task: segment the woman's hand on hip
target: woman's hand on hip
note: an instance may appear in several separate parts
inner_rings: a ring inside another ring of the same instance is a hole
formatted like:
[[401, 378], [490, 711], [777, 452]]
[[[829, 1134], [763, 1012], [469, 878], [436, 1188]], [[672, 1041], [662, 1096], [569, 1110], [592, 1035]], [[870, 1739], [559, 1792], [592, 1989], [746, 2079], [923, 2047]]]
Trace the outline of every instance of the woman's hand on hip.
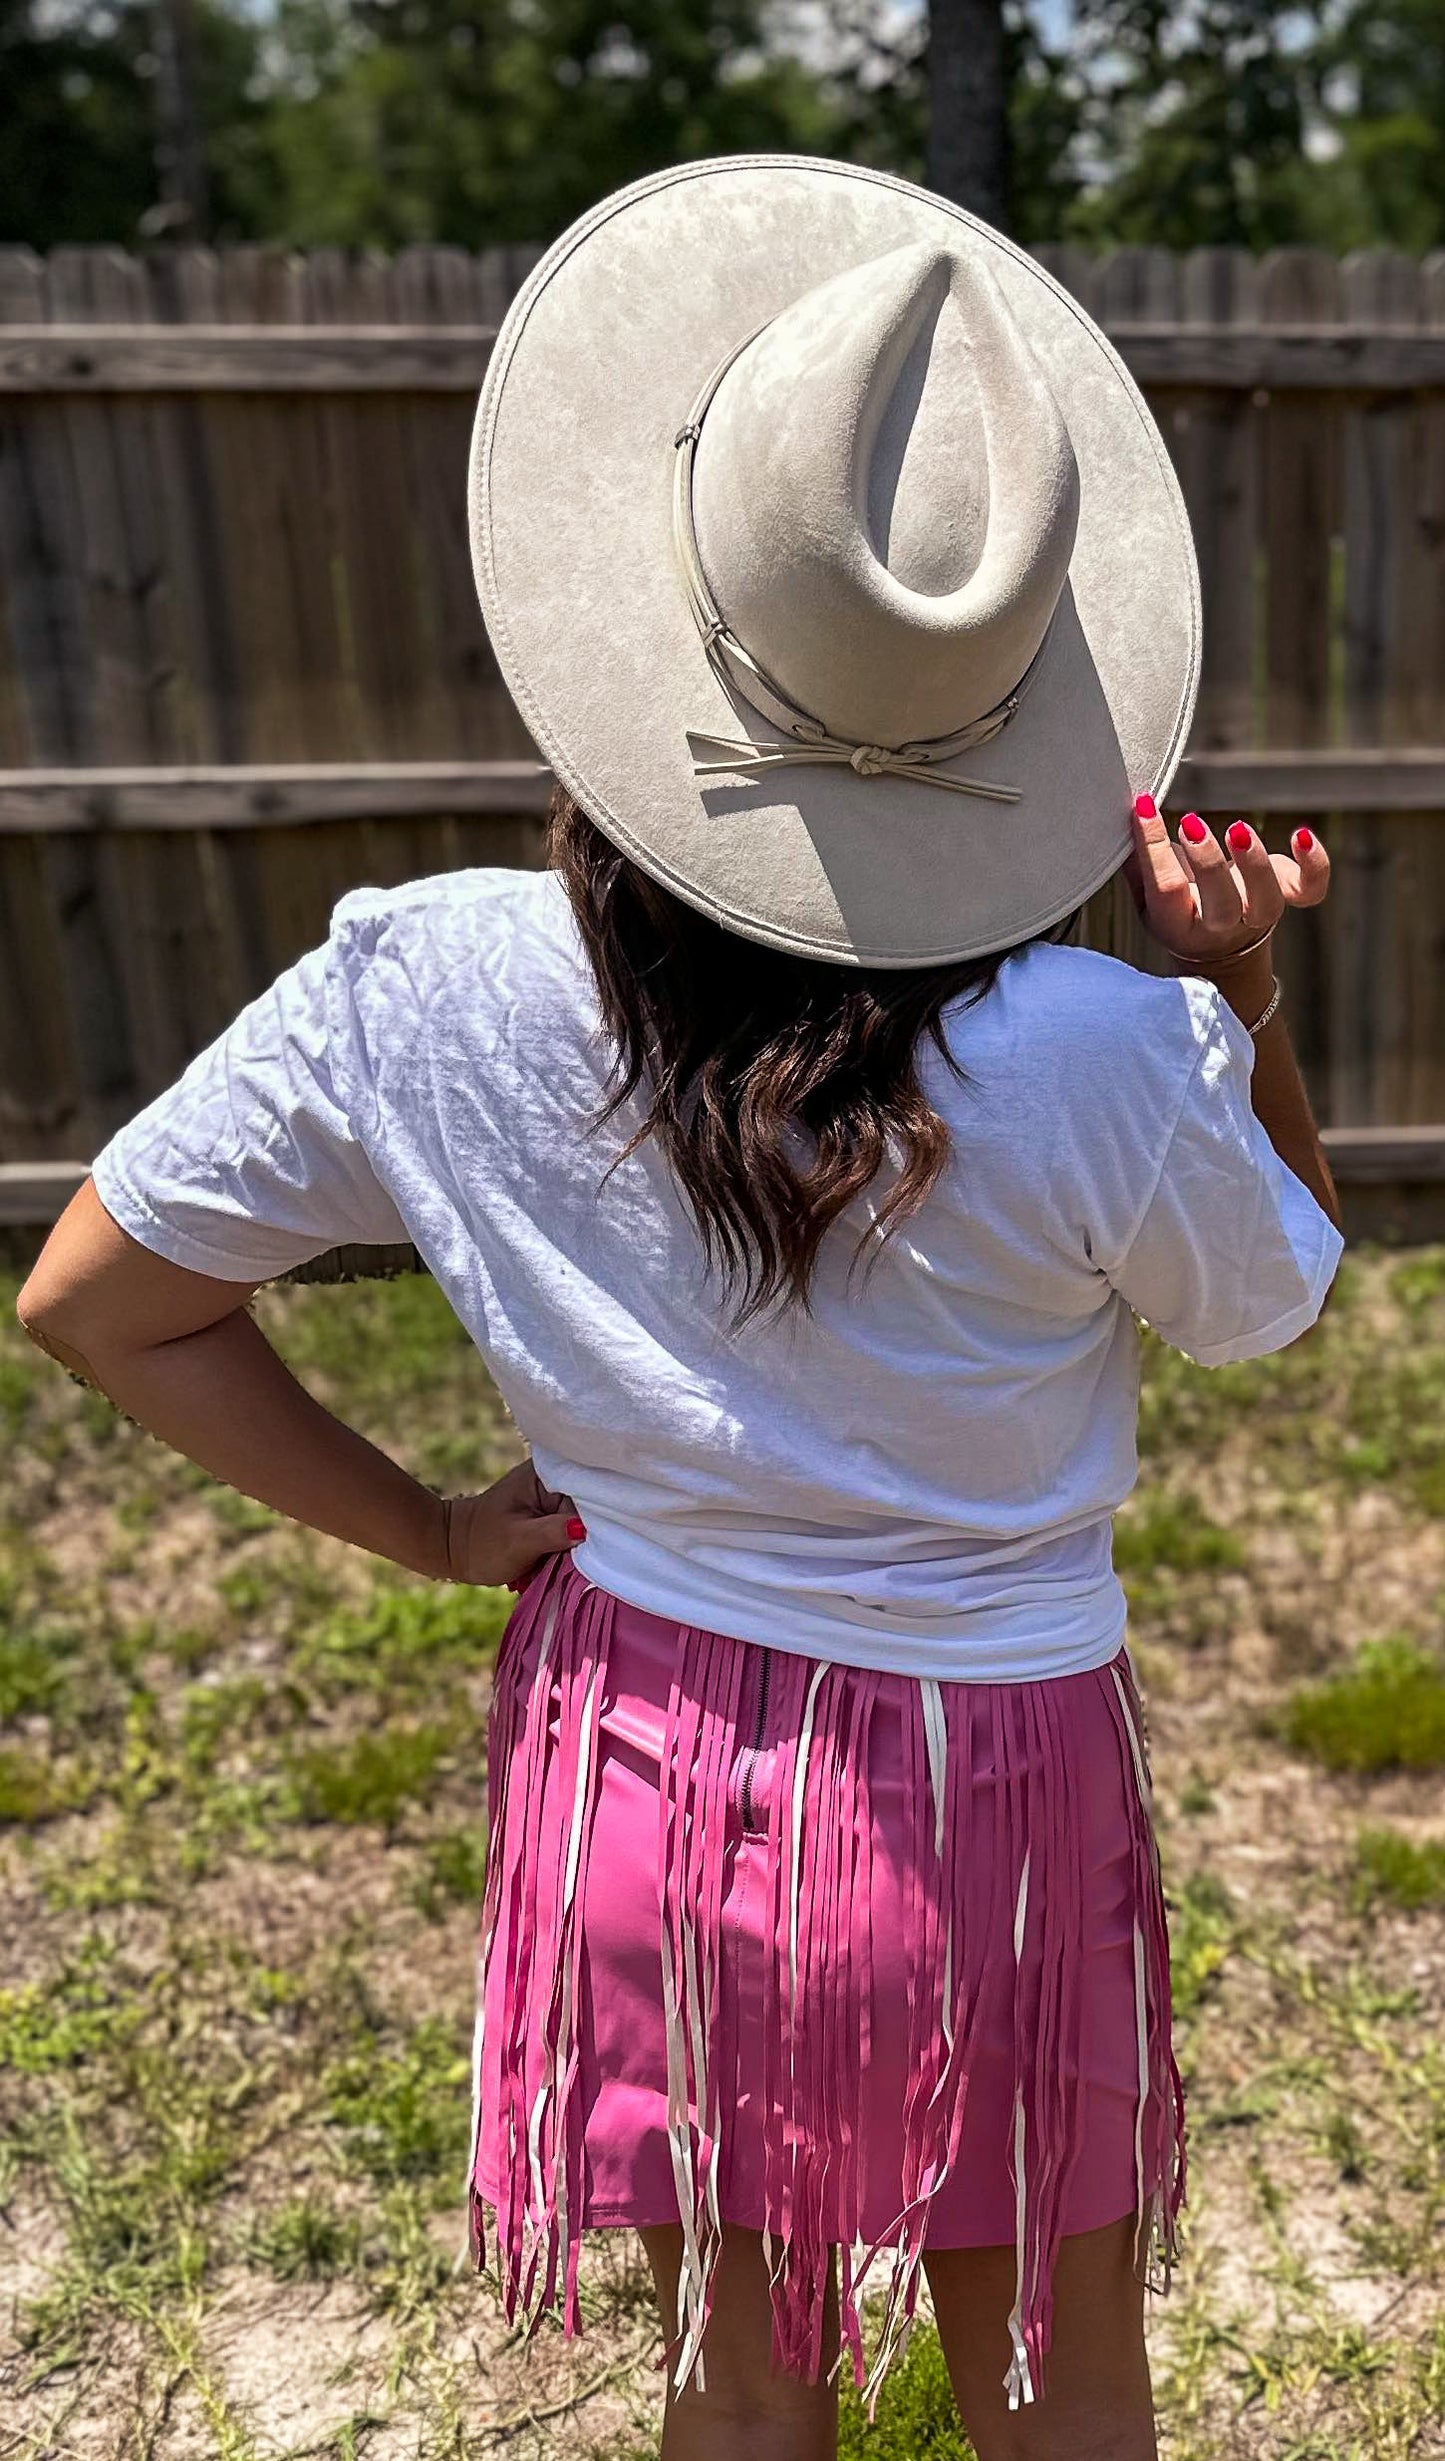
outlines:
[[470, 1585], [505, 1586], [517, 1590], [545, 1558], [570, 1549], [587, 1535], [571, 1499], [544, 1487], [530, 1459], [514, 1468], [485, 1490], [443, 1499], [446, 1577]]
[[1198, 814], [1186, 813], [1173, 842], [1150, 794], [1140, 794], [1133, 807], [1134, 849], [1122, 867], [1140, 918], [1155, 939], [1185, 962], [1219, 964], [1273, 930], [1286, 908], [1320, 905], [1329, 890], [1331, 869], [1326, 850], [1310, 829], [1295, 829], [1291, 856], [1270, 854], [1255, 831], [1242, 821], [1232, 823], [1221, 843]]

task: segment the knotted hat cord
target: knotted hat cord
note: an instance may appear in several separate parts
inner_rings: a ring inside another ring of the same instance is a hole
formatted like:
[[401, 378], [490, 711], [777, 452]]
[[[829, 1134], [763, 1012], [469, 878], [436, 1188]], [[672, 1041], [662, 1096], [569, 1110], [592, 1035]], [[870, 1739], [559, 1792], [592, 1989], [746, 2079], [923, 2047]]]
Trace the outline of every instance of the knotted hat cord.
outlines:
[[1010, 723], [1035, 676], [1049, 639], [1048, 631], [1020, 681], [999, 705], [950, 736], [888, 748], [834, 736], [820, 721], [797, 706], [737, 640], [717, 606], [703, 570], [693, 513], [693, 469], [703, 421], [722, 379], [772, 319], [735, 344], [711, 374], [674, 439], [674, 537], [689, 602], [711, 668], [731, 699], [741, 698], [778, 727], [786, 741], [765, 744], [688, 729], [688, 744], [724, 757], [694, 760], [695, 775], [756, 774], [786, 765], [849, 765], [859, 776], [901, 776], [959, 793], [1005, 802], [1020, 801], [1020, 788], [941, 772], [936, 764], [992, 740]]

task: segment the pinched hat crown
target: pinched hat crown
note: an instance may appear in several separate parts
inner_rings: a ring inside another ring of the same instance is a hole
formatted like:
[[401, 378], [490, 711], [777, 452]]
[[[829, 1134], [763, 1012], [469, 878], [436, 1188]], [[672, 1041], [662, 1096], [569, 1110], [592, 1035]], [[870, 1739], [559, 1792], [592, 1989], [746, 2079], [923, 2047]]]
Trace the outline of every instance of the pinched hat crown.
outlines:
[[1068, 575], [1078, 521], [1079, 477], [1069, 433], [1045, 376], [980, 252], [926, 243], [898, 248], [817, 285], [771, 320], [728, 365], [698, 424], [691, 473], [693, 527], [707, 589], [730, 636], [788, 700], [842, 741], [895, 748], [954, 736], [996, 710], [1026, 677], [1046, 635]]

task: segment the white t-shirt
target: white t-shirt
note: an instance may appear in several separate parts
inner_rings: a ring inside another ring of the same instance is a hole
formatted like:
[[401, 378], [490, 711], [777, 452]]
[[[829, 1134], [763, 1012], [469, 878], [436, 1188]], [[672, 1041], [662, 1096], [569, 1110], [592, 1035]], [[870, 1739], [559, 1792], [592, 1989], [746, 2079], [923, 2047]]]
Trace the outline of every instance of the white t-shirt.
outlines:
[[573, 1497], [589, 1533], [573, 1558], [585, 1576], [630, 1602], [694, 1625], [812, 1655], [919, 1675], [991, 1681], [1062, 1675], [1106, 1662], [1124, 1634], [1125, 1599], [1111, 1564], [1111, 1515], [1136, 1481], [1137, 1311], [1168, 1341], [1207, 1366], [1278, 1350], [1315, 1320], [1342, 1253], [1341, 1235], [1272, 1148], [1249, 1103], [1255, 1044], [1215, 987], [1199, 977], [1154, 978], [1093, 950], [1040, 942], [1007, 961], [985, 1000], [948, 1018], [961, 1084], [925, 1038], [919, 1067], [954, 1147], [942, 1181], [864, 1282], [845, 1287], [849, 1257], [880, 1188], [849, 1210], [825, 1241], [812, 1305], [734, 1331], [662, 1158], [650, 1142], [604, 1180], [639, 1113], [587, 1133], [608, 1069], [592, 981], [562, 885], [554, 875], [476, 868], [343, 895], [324, 943], [301, 957], [105, 1147], [93, 1166], [101, 1201], [135, 1239], [179, 1264], [222, 1279], [268, 1278], [337, 1244], [414, 1242], [484, 1359], [548, 1483]]

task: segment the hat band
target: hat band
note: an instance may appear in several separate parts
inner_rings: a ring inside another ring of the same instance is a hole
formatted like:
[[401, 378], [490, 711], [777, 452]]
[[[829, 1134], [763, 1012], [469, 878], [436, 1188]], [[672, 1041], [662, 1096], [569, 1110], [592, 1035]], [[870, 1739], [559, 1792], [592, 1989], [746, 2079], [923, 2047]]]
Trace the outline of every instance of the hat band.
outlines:
[[693, 760], [695, 775], [754, 774], [791, 764], [848, 765], [860, 776], [896, 775], [955, 792], [1008, 803], [1021, 800], [1020, 788], [941, 772], [935, 765], [992, 740], [1011, 722], [1037, 672], [1052, 630], [1052, 621], [1021, 680], [996, 707], [951, 735], [890, 748], [833, 736], [819, 720], [801, 709], [758, 664], [734, 634], [718, 608], [703, 570], [694, 521], [692, 490], [695, 455], [705, 415], [726, 373], [774, 319], [768, 319], [731, 349], [709, 377], [674, 440], [674, 538], [689, 603], [709, 664], [731, 700], [741, 699], [777, 727], [786, 740], [769, 745], [688, 729], [688, 743], [723, 757]]

